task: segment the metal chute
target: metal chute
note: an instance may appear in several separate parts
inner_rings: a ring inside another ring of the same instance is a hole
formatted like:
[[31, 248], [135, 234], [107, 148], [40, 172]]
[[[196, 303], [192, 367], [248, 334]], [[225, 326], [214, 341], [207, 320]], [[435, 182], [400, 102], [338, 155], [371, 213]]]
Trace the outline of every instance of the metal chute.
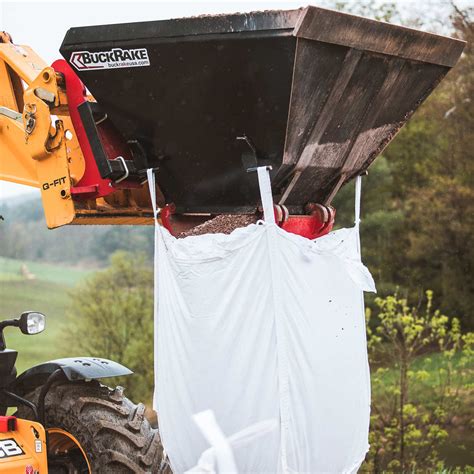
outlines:
[[258, 186], [254, 175], [245, 172], [246, 159], [253, 158], [258, 165], [271, 165], [275, 201], [283, 204], [294, 214], [302, 214], [307, 203], [329, 204], [337, 191], [343, 184], [366, 169], [459, 58], [464, 45], [462, 41], [314, 7], [299, 10], [257, 12], [245, 14], [207, 16], [174, 20], [74, 28], [68, 31], [60, 50], [94, 96], [109, 119], [128, 142], [139, 143], [145, 152], [147, 165], [158, 168], [157, 181], [166, 201], [175, 203], [177, 213], [253, 213], [258, 202]]

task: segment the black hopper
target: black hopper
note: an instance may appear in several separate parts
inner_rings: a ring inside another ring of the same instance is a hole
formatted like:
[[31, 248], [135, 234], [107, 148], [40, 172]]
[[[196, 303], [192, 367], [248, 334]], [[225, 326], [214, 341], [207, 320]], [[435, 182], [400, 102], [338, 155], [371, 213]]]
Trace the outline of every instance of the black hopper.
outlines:
[[168, 202], [174, 202], [179, 213], [252, 213], [259, 198], [255, 176], [246, 173], [244, 163], [252, 152], [258, 165], [272, 165], [272, 179], [276, 202], [284, 203], [294, 214], [302, 213], [307, 202], [329, 203], [342, 184], [366, 169], [459, 58], [464, 46], [462, 41], [314, 7], [299, 10], [257, 12], [245, 14], [206, 16], [174, 20], [73, 28], [68, 31], [60, 50], [126, 140], [136, 140], [144, 148], [148, 161], [158, 168], [157, 181]]

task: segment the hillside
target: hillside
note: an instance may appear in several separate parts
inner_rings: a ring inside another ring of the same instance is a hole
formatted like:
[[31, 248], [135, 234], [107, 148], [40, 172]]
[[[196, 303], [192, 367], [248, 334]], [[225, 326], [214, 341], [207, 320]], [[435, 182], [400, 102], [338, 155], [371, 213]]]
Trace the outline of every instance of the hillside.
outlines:
[[[62, 266], [38, 263], [28, 261], [0, 258], [0, 318], [16, 317], [26, 310], [36, 310], [44, 313], [47, 318], [45, 332], [35, 336], [28, 336], [21, 334], [17, 328], [9, 328], [5, 330], [7, 347], [18, 350], [19, 354], [17, 368], [19, 372], [34, 364], [58, 357], [68, 356], [60, 346], [59, 341], [59, 335], [63, 325], [68, 303], [68, 290], [88, 275], [90, 271]], [[35, 277], [29, 281], [22, 275], [21, 266], [25, 265], [29, 273]]]
[[0, 256], [12, 258], [21, 258], [29, 260], [76, 266], [102, 267], [106, 265], [111, 255], [117, 250], [145, 252], [152, 255], [153, 239], [153, 229], [148, 226], [82, 226], [78, 225], [66, 226], [52, 230], [47, 229], [44, 217], [41, 200], [36, 198], [0, 204], [0, 214], [4, 219], [0, 224]]

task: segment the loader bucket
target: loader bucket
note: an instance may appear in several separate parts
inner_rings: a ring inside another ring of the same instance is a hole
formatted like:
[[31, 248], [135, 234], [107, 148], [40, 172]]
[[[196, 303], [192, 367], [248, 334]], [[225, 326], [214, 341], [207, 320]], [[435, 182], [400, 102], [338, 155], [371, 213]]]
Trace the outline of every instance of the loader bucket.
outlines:
[[256, 175], [245, 171], [254, 165], [271, 165], [275, 201], [286, 205], [292, 214], [304, 214], [304, 205], [310, 202], [329, 204], [340, 187], [354, 176], [364, 172], [459, 58], [464, 46], [462, 41], [315, 7], [289, 11], [270, 11], [241, 14], [206, 16], [172, 20], [72, 28], [67, 33], [60, 50], [125, 139], [137, 141], [145, 151], [149, 166], [158, 168], [157, 181], [167, 201], [175, 203], [178, 213], [246, 213], [254, 211], [259, 199]]

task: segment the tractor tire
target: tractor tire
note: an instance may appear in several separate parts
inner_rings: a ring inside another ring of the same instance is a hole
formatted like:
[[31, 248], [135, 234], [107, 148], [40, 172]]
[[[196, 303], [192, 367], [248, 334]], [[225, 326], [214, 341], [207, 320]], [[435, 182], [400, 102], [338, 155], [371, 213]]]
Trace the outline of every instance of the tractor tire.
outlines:
[[[49, 474], [75, 473], [80, 474], [93, 474], [169, 473], [173, 472], [163, 460], [163, 450], [158, 430], [152, 428], [144, 415], [145, 408], [143, 404], [135, 405], [123, 395], [123, 390], [120, 386], [112, 390], [96, 381], [59, 383], [50, 388], [45, 399], [45, 427], [48, 433], [48, 454]], [[21, 406], [18, 410], [17, 417], [31, 419], [32, 413], [28, 407]], [[40, 387], [24, 397], [37, 403]], [[71, 446], [64, 433], [71, 435], [77, 446]]]

